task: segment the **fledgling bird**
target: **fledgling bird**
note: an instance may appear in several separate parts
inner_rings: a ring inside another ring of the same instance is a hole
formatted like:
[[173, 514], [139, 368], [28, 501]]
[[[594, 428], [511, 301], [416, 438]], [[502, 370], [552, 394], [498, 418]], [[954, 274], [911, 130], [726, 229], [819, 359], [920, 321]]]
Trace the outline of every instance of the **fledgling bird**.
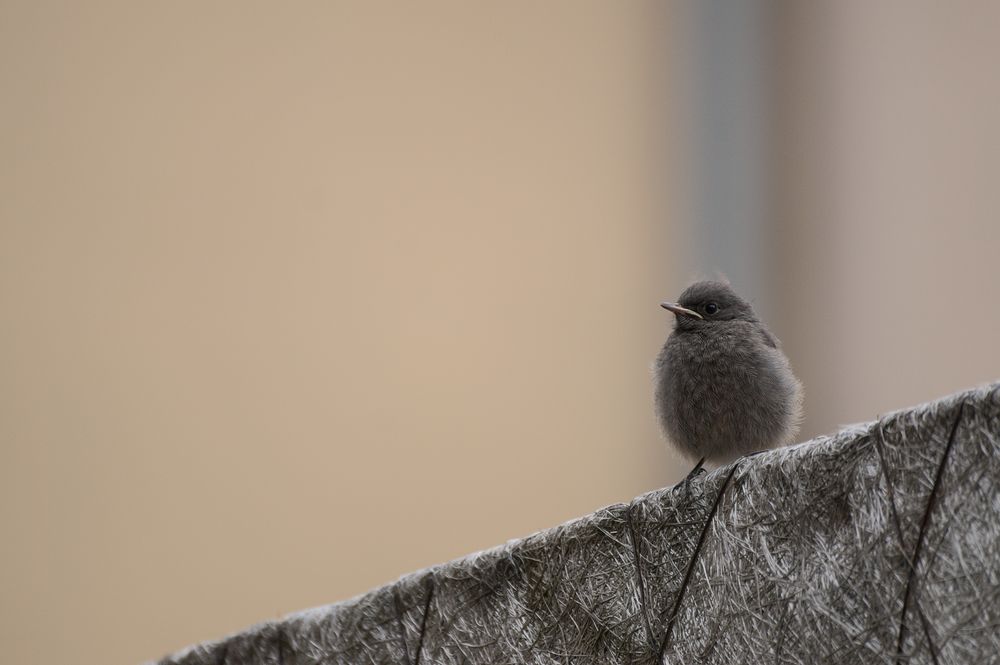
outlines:
[[751, 305], [735, 293], [727, 283], [701, 280], [686, 288], [676, 303], [665, 302], [660, 305], [675, 315], [675, 326], [654, 363], [656, 413], [663, 433], [682, 453], [698, 462], [694, 474], [707, 461], [721, 465], [744, 455], [790, 443], [797, 432], [802, 415], [802, 388], [777, 340], [756, 315]]

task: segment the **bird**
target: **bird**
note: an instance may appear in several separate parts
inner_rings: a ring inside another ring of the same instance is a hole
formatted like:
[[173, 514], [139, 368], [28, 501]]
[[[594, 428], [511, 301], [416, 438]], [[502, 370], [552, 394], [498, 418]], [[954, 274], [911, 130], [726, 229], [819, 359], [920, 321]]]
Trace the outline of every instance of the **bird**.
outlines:
[[663, 302], [660, 306], [675, 315], [674, 327], [656, 358], [653, 367], [655, 387], [654, 400], [657, 419], [664, 436], [683, 455], [698, 462], [688, 478], [699, 473], [705, 463], [722, 466], [740, 457], [792, 443], [802, 419], [803, 389], [777, 339], [757, 315], [750, 303], [739, 296], [728, 283], [720, 281], [698, 281], [687, 287], [675, 302]]

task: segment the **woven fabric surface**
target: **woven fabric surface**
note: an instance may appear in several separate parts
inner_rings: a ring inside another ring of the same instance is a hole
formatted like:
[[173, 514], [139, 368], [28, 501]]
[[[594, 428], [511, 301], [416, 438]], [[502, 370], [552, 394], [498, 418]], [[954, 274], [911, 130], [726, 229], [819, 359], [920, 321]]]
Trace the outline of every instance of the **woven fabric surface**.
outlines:
[[348, 601], [299, 613], [163, 658], [160, 665], [339, 664], [744, 663], [991, 663], [1000, 658], [1000, 383], [883, 416], [879, 421], [791, 447], [750, 456], [681, 486], [656, 491], [518, 541], [418, 572]]

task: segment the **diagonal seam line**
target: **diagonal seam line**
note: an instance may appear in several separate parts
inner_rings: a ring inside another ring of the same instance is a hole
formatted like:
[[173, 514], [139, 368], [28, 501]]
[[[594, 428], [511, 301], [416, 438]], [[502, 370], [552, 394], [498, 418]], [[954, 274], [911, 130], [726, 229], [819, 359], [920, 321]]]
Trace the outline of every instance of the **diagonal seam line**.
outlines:
[[905, 545], [901, 526], [901, 522], [896, 505], [894, 482], [888, 472], [888, 466], [883, 452], [884, 442], [884, 437], [881, 420], [877, 425], [876, 430], [878, 434], [875, 447], [879, 458], [882, 475], [886, 482], [888, 494], [890, 509], [896, 531], [901, 553], [906, 562], [909, 569], [913, 569], [913, 562], [905, 551]]
[[278, 624], [276, 627], [277, 631], [277, 657], [278, 665], [283, 665], [285, 661], [285, 651], [287, 638], [282, 624]]
[[400, 638], [406, 663], [409, 665], [413, 663], [409, 653], [406, 636], [406, 628], [403, 619], [403, 610], [402, 603], [399, 592], [398, 586], [394, 586], [392, 594], [395, 608], [397, 621], [400, 632]]
[[419, 665], [421, 658], [428, 617], [430, 609], [431, 602], [435, 589], [433, 576], [428, 576], [428, 589], [422, 618], [418, 643], [413, 665]]
[[639, 594], [640, 606], [646, 634], [647, 643], [650, 645], [654, 644], [653, 632], [648, 613], [644, 578], [641, 566], [641, 562], [638, 547], [638, 542], [637, 535], [632, 516], [632, 510], [634, 504], [630, 503], [625, 512], [626, 521], [628, 526], [636, 574], [636, 582]]
[[657, 663], [662, 663], [663, 657], [670, 640], [676, 619], [699, 554], [707, 535], [708, 530], [715, 516], [722, 498], [739, 464], [735, 462], [730, 469], [714, 501], [710, 512], [705, 521], [695, 548], [690, 560], [667, 623], [663, 640], [660, 645]]
[[[896, 505], [894, 484], [889, 473], [883, 450], [884, 446], [884, 439], [883, 424], [880, 420], [876, 428], [878, 435], [875, 444], [876, 452], [879, 458], [882, 475], [886, 482], [888, 491], [890, 508], [897, 534], [897, 538], [900, 552], [906, 562], [909, 571], [915, 571], [914, 561], [906, 553], [900, 518]], [[916, 598], [915, 605], [934, 665], [939, 665], [936, 648], [930, 633], [929, 624], [917, 598]], [[901, 657], [901, 653], [897, 652], [897, 660]], [[897, 649], [901, 648], [901, 642], [897, 645]]]
[[230, 647], [231, 642], [227, 639], [223, 644], [221, 652], [216, 660], [217, 665], [225, 665], [226, 659], [228, 658], [228, 654]]
[[918, 600], [916, 600], [915, 605], [922, 628], [928, 643], [928, 649], [930, 653], [932, 661], [934, 665], [939, 665], [938, 655], [938, 651], [930, 635], [930, 630], [929, 623], [924, 612], [923, 612]]
[[[959, 405], [958, 412], [952, 425], [946, 447], [937, 468], [934, 481], [921, 522], [909, 572], [905, 589], [900, 625], [897, 642], [897, 662], [901, 660], [904, 641], [906, 634], [906, 619], [910, 600], [915, 584], [916, 572], [923, 544], [930, 521], [930, 516], [934, 509], [945, 466], [949, 458], [962, 417], [967, 399], [963, 398]], [[932, 655], [934, 655], [933, 645], [929, 643]]]

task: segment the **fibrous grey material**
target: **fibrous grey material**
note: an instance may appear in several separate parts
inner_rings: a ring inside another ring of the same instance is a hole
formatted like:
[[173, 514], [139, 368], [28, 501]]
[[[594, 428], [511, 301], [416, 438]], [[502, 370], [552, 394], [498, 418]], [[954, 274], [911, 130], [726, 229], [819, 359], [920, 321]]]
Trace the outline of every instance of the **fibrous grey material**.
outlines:
[[1000, 658], [1000, 383], [887, 416], [874, 423], [792, 447], [748, 457], [683, 485], [649, 494], [518, 541], [410, 575], [352, 600], [300, 613], [162, 659], [162, 665], [284, 664], [635, 663], [990, 663]]

